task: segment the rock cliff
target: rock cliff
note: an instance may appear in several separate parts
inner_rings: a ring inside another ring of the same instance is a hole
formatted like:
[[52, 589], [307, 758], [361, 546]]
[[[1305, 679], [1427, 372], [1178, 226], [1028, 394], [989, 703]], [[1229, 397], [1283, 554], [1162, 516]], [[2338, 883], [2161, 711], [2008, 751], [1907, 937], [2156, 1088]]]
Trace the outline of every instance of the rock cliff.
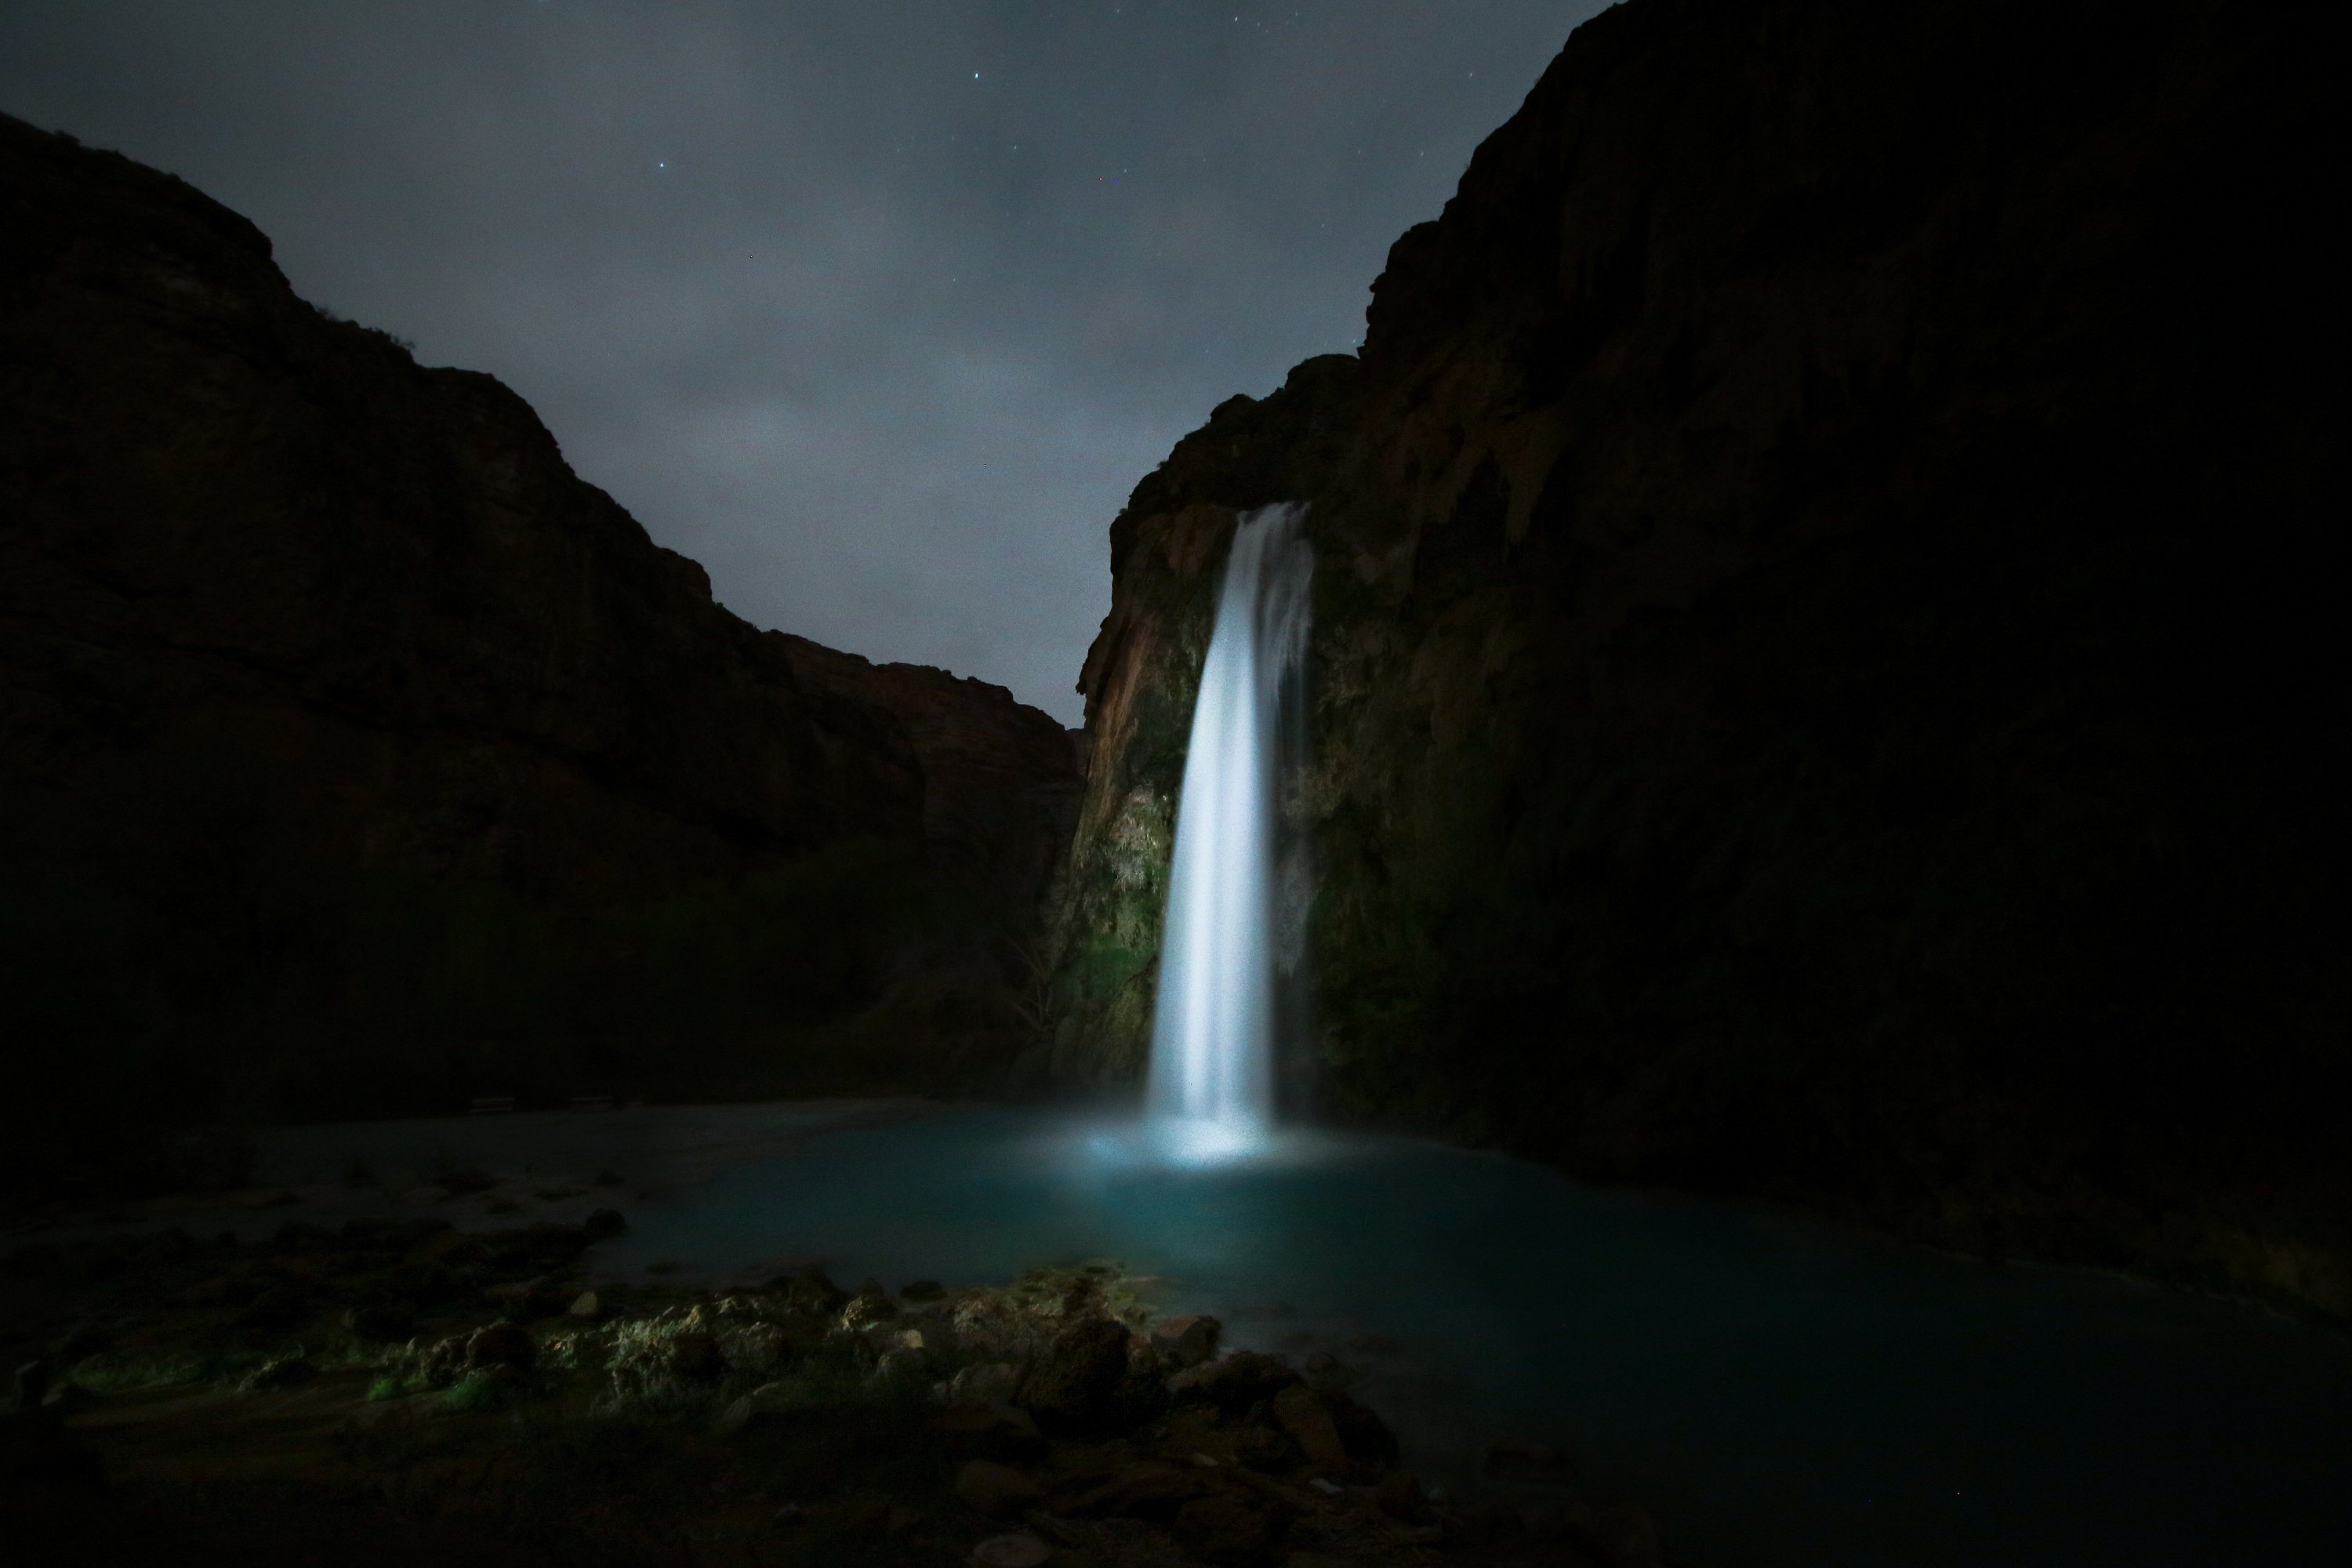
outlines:
[[1140, 485], [1111, 529], [1115, 602], [1084, 669], [1091, 766], [1056, 929], [1058, 1030], [1042, 1066], [1072, 1082], [1131, 1082], [1145, 1051], [1174, 803], [1217, 572], [1239, 510], [1304, 500], [1318, 556], [1310, 768], [1290, 804], [1318, 844], [1318, 1016], [1293, 1077], [1331, 1111], [1500, 1143], [1601, 1178], [1792, 1200], [1976, 1250], [2120, 1264], [2352, 1312], [2352, 1058], [2340, 915], [2340, 538], [2345, 498], [2339, 184], [2317, 160], [2337, 139], [2335, 24], [2320, 7], [2093, 0], [1630, 0], [1579, 28], [1514, 118], [1480, 147], [1442, 217], [1401, 237], [1375, 287], [1361, 354], [1307, 362], [1271, 396], [1231, 399]]
[[[941, 1021], [958, 1052], [1016, 1026], [985, 953], [998, 929], [1027, 931], [1077, 774], [1066, 732], [997, 689], [896, 665], [857, 680], [828, 673], [861, 662], [745, 624], [712, 603], [707, 577], [572, 472], [529, 406], [488, 375], [418, 366], [403, 344], [299, 300], [252, 225], [173, 178], [0, 118], [0, 956], [15, 1108], [230, 1105], [249, 1114], [425, 1109], [470, 1092], [704, 1091], [931, 1074], [845, 1024], [888, 1000], [900, 1048]], [[978, 857], [1006, 868], [980, 903], [941, 869]]]

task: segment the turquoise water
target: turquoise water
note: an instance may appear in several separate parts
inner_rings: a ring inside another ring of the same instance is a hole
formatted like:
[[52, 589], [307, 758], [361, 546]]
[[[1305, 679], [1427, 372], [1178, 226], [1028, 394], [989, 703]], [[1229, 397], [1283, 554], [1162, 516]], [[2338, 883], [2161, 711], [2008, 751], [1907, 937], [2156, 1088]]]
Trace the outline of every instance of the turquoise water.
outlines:
[[2271, 1314], [2102, 1277], [1978, 1265], [1736, 1206], [1583, 1188], [1544, 1168], [1404, 1139], [1307, 1134], [1248, 1164], [1187, 1169], [1136, 1162], [1117, 1134], [1048, 1113], [961, 1109], [813, 1134], [789, 1154], [734, 1164], [664, 1199], [631, 1205], [632, 1234], [600, 1251], [599, 1268], [625, 1276], [660, 1260], [707, 1276], [814, 1260], [842, 1278], [1001, 1279], [1031, 1264], [1112, 1258], [1157, 1277], [1161, 1305], [1218, 1312], [1237, 1342], [1292, 1352], [1327, 1347], [1366, 1374], [1362, 1394], [1404, 1430], [1411, 1464], [1461, 1487], [1479, 1442], [1505, 1434], [1550, 1441], [1572, 1456], [1588, 1483], [1649, 1502], [1682, 1561], [1696, 1565], [2179, 1564], [2352, 1563], [2352, 1344]]

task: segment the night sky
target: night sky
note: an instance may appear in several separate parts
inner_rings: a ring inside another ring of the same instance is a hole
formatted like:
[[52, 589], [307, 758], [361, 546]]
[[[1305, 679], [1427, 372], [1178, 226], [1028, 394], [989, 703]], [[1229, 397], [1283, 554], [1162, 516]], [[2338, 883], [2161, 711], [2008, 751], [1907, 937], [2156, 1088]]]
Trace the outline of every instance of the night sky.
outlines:
[[744, 617], [865, 654], [978, 674], [1076, 723], [1074, 679], [1109, 596], [1106, 528], [1130, 488], [1225, 395], [1269, 391], [1297, 359], [1357, 344], [1369, 286], [1398, 233], [1439, 211], [1475, 144], [1507, 117], [1594, 0], [1298, 0], [1273, 6], [1140, 0], [11, 0], [0, 9], [0, 109], [180, 174], [260, 224], [303, 297], [415, 342], [420, 361], [489, 370], [533, 403], [583, 476], [612, 492], [660, 541], [705, 563], [719, 599]]

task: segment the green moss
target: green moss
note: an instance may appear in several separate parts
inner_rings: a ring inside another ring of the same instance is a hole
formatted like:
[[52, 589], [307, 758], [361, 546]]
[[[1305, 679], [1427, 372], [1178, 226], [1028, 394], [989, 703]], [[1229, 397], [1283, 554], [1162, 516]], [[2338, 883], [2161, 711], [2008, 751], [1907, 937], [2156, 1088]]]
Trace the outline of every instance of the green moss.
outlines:
[[503, 1395], [499, 1385], [489, 1378], [477, 1375], [466, 1377], [454, 1384], [444, 1392], [438, 1403], [443, 1413], [453, 1415], [471, 1415], [484, 1413], [495, 1408], [502, 1402]]

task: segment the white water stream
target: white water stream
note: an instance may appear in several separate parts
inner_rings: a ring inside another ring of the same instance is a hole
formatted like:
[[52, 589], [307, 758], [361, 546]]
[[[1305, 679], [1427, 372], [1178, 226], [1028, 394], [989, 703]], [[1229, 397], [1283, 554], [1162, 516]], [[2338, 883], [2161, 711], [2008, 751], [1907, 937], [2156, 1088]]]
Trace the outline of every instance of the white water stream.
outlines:
[[1147, 1105], [1159, 1142], [1179, 1157], [1203, 1159], [1244, 1152], [1262, 1142], [1274, 1117], [1278, 986], [1286, 959], [1295, 963], [1301, 944], [1293, 938], [1299, 900], [1285, 898], [1277, 788], [1301, 760], [1304, 729], [1298, 693], [1309, 619], [1313, 554], [1300, 532], [1301, 508], [1281, 504], [1240, 518], [1223, 575], [1211, 643], [1203, 668], [1181, 788], [1163, 941]]

